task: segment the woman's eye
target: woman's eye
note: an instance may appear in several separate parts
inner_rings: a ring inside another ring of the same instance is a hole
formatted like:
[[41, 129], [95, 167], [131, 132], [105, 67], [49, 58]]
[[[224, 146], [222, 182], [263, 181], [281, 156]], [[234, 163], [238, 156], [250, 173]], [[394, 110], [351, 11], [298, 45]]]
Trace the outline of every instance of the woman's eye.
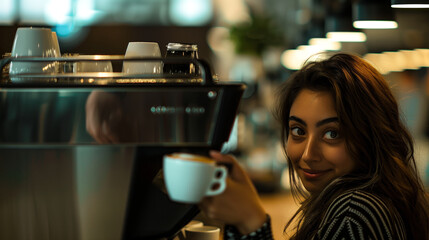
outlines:
[[294, 136], [301, 136], [305, 134], [304, 130], [301, 130], [303, 129], [297, 127], [293, 127], [292, 129], [291, 127], [291, 134]]
[[331, 131], [328, 131], [326, 132], [324, 137], [327, 139], [331, 140], [336, 139], [340, 136], [339, 135], [337, 131], [329, 130]]

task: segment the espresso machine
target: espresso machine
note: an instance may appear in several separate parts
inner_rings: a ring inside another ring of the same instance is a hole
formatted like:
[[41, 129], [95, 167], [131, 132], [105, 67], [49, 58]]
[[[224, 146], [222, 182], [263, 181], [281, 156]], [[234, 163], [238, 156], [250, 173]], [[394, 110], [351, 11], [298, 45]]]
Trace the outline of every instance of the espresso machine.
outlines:
[[[220, 150], [229, 137], [244, 88], [243, 84], [221, 82], [214, 78], [209, 65], [205, 61], [196, 59], [142, 58], [125, 58], [121, 56], [99, 56], [77, 59], [72, 57], [52, 58], [20, 58], [6, 57], [1, 60], [0, 101], [0, 239], [68, 239], [72, 240], [119, 239], [173, 239], [183, 227], [199, 213], [197, 205], [177, 203], [170, 200], [163, 185], [162, 166], [163, 155], [174, 152], [187, 152], [205, 154], [212, 149]], [[170, 65], [191, 63], [198, 67], [199, 73], [191, 76], [184, 74], [137, 74], [129, 75], [117, 72], [105, 73], [70, 73], [63, 70], [79, 61], [161, 61]], [[59, 73], [8, 75], [7, 69], [11, 62], [42, 62], [60, 69]]]

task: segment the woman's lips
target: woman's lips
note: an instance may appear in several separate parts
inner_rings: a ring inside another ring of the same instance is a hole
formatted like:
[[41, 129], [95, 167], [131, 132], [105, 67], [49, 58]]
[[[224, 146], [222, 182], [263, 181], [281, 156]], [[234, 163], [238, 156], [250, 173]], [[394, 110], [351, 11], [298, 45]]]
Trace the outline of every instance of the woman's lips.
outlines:
[[307, 179], [315, 179], [320, 177], [331, 171], [331, 169], [325, 170], [319, 170], [307, 169], [301, 168], [302, 171], [304, 175]]

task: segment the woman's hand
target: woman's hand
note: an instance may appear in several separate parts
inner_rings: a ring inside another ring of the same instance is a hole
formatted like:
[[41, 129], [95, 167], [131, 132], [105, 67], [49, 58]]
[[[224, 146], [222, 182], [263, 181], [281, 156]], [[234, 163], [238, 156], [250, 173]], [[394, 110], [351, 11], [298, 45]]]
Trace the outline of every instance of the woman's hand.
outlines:
[[227, 179], [227, 186], [224, 192], [219, 195], [204, 198], [200, 205], [201, 210], [210, 218], [222, 221], [228, 224], [233, 225], [243, 234], [247, 234], [253, 232], [263, 225], [266, 219], [266, 213], [263, 208], [257, 192], [250, 179], [234, 157], [228, 155], [224, 155], [216, 151], [211, 151], [210, 156], [220, 164], [224, 163], [233, 165]]
[[118, 127], [121, 126], [122, 112], [119, 98], [114, 94], [102, 91], [93, 91], [88, 97], [86, 104], [86, 128], [89, 134], [99, 143], [115, 143], [119, 142]]

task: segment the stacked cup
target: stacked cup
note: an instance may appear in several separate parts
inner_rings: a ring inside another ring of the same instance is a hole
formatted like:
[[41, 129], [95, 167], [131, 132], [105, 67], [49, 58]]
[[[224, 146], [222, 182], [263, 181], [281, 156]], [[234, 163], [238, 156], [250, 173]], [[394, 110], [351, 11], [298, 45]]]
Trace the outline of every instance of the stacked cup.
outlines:
[[215, 226], [205, 226], [202, 221], [193, 220], [187, 224], [183, 229], [181, 233], [183, 235], [179, 236], [179, 239], [194, 240], [219, 240], [220, 236], [220, 228], [219, 228]]
[[[125, 55], [125, 58], [131, 58], [135, 57], [144, 58], [144, 57], [149, 58], [160, 58], [161, 54], [160, 49], [158, 43], [154, 42], [130, 42], [127, 47]], [[129, 61], [125, 60], [123, 64], [123, 73], [130, 74], [161, 74], [163, 70], [163, 66], [162, 62], [158, 61]]]
[[80, 73], [99, 72], [113, 72], [113, 68], [112, 63], [111, 61], [97, 61], [98, 58], [99, 60], [99, 55], [80, 55], [76, 58], [87, 58], [96, 60], [94, 61], [79, 61], [74, 63], [73, 66], [73, 72], [76, 73]]
[[[12, 49], [11, 57], [60, 57], [61, 55], [58, 41], [56, 33], [47, 28], [40, 28], [26, 27], [24, 28], [18, 28], [16, 32]], [[12, 76], [21, 74], [36, 73], [54, 73], [58, 71], [58, 62], [11, 62], [9, 74]]]
[[193, 227], [189, 227], [185, 229], [186, 240], [219, 240], [220, 236], [220, 228], [213, 226], [197, 226]]

